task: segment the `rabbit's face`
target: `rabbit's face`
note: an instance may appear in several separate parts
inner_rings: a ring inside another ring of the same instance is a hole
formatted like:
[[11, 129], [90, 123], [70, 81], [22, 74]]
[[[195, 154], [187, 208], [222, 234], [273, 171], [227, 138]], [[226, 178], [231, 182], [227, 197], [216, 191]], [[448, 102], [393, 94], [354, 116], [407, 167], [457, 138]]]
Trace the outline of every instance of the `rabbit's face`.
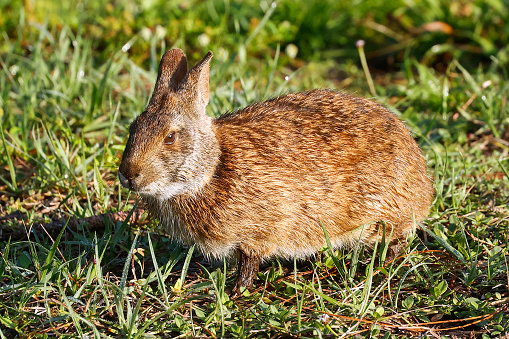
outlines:
[[130, 126], [130, 134], [119, 170], [119, 177], [123, 186], [138, 192], [142, 195], [156, 197], [163, 200], [168, 199], [175, 195], [197, 188], [202, 184], [204, 173], [203, 163], [208, 163], [207, 159], [198, 159], [205, 149], [209, 149], [216, 141], [211, 125], [211, 119], [203, 113], [196, 112], [196, 105], [181, 98], [181, 94], [169, 93], [158, 103], [150, 104], [147, 108]]
[[119, 178], [123, 186], [146, 196], [154, 197], [161, 200], [166, 200], [178, 194], [187, 193], [191, 194], [202, 187], [212, 176], [219, 158], [219, 148], [212, 123], [212, 119], [206, 115], [206, 107], [209, 97], [208, 89], [209, 71], [209, 63], [213, 53], [209, 52], [204, 59], [188, 72], [185, 55], [178, 48], [167, 52], [162, 58], [153, 95], [147, 108], [130, 126], [130, 135], [124, 152], [119, 170]]

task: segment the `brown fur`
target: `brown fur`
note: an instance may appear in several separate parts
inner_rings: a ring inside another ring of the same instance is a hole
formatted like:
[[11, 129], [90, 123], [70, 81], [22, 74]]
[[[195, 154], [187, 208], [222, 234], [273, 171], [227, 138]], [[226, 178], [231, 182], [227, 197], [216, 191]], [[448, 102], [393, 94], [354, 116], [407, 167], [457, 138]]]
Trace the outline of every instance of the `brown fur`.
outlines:
[[[236, 288], [249, 287], [260, 260], [272, 257], [301, 257], [311, 255], [326, 243], [321, 224], [325, 226], [333, 246], [338, 247], [353, 244], [360, 241], [369, 245], [377, 241], [379, 221], [385, 221], [394, 240], [404, 240], [414, 229], [415, 223], [426, 216], [433, 197], [433, 188], [420, 150], [403, 123], [385, 108], [371, 101], [328, 90], [316, 90], [287, 95], [256, 104], [213, 120], [204, 115], [208, 97], [208, 64], [211, 57], [210, 53], [184, 77], [185, 57], [181, 50], [171, 50], [163, 57], [155, 92], [147, 110], [134, 121], [120, 168], [122, 185], [140, 192], [153, 216], [160, 219], [165, 233], [186, 243], [195, 243], [202, 252], [213, 257], [239, 256], [241, 265]], [[171, 132], [177, 133], [177, 141], [169, 146], [161, 141]]]

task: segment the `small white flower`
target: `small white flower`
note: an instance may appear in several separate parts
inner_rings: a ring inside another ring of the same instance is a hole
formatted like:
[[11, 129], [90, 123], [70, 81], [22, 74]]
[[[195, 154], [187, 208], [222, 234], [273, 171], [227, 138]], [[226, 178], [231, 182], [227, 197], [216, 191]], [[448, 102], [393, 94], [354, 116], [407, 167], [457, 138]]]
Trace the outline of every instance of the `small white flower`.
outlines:
[[156, 26], [155, 35], [156, 39], [160, 40], [165, 38], [167, 31], [167, 29], [160, 25], [158, 25]]
[[10, 72], [12, 76], [16, 75], [19, 70], [19, 67], [16, 65], [12, 65], [9, 69]]
[[203, 33], [198, 36], [198, 41], [200, 45], [204, 47], [208, 45], [210, 43], [210, 39], [208, 35], [205, 33]]
[[293, 59], [296, 58], [297, 55], [299, 50], [298, 51], [298, 47], [294, 44], [288, 44], [285, 49], [285, 51], [289, 58]]
[[152, 34], [151, 30], [147, 27], [143, 27], [140, 33], [140, 34], [145, 41], [149, 41], [152, 35]]
[[321, 314], [318, 318], [320, 322], [324, 323], [328, 323], [330, 316], [327, 314]]

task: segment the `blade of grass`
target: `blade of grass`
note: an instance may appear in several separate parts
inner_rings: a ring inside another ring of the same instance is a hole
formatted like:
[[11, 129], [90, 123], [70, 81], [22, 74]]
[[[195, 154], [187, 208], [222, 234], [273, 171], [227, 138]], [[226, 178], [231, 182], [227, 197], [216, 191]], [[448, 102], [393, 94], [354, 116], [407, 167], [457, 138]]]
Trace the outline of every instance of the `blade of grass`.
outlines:
[[92, 95], [92, 99], [89, 111], [84, 115], [83, 120], [87, 125], [92, 119], [96, 109], [102, 102], [105, 90], [107, 80], [108, 80], [111, 68], [115, 59], [113, 56], [109, 61], [104, 72], [98, 89], [94, 83], [93, 86]]
[[[129, 304], [127, 309], [129, 318], [129, 310], [130, 312], [129, 303], [129, 299], [124, 297], [128, 296], [127, 295], [126, 287], [127, 277], [133, 254], [136, 247], [139, 235], [139, 232], [136, 232], [132, 244], [125, 261], [120, 282], [117, 293], [115, 297], [115, 301], [117, 314], [121, 328], [124, 328], [127, 333], [128, 325], [127, 320], [124, 314], [124, 309], [123, 302], [125, 301]], [[125, 219], [128, 220], [129, 218]]]
[[2, 177], [0, 177], [4, 183], [8, 185], [10, 189], [14, 192], [18, 192], [18, 186], [16, 178], [16, 173], [14, 163], [13, 164], [12, 156], [7, 147], [7, 143], [5, 138], [4, 131], [2, 126], [0, 126], [0, 135], [2, 139], [2, 143], [3, 147], [5, 153], [8, 167], [11, 179], [11, 181], [10, 182], [6, 180]]
[[178, 288], [182, 289], [184, 285], [184, 283], [187, 273], [192, 256], [194, 251], [195, 245], [193, 244], [194, 245], [190, 246], [186, 257], [184, 262], [179, 282], [177, 282], [178, 286], [177, 285], [177, 290]]
[[163, 296], [165, 300], [165, 304], [168, 308], [170, 306], [169, 304], [168, 295], [165, 284], [165, 279], [163, 279], [160, 269], [158, 265], [156, 256], [154, 250], [150, 235], [148, 233], [147, 237], [152, 260], [154, 266], [154, 270], [156, 273], [157, 278], [159, 287], [162, 292]]
[[341, 265], [338, 259], [334, 254], [333, 252], [333, 248], [327, 231], [324, 224], [320, 221], [320, 224], [324, 233], [328, 249], [330, 256], [331, 256], [334, 263], [338, 272], [341, 272]]
[[[378, 242], [375, 243], [372, 253], [370, 262], [367, 267], [366, 278], [363, 289], [362, 294], [362, 302], [358, 313], [360, 317], [364, 317], [369, 309], [370, 305], [374, 302], [374, 298], [370, 298], [372, 290], [373, 279], [374, 265], [378, 246]], [[378, 228], [377, 240], [379, 233], [379, 229]]]
[[425, 232], [431, 236], [445, 248], [457, 258], [464, 264], [467, 264], [467, 261], [461, 253], [450, 245], [450, 244], [440, 237], [426, 227], [422, 227], [422, 228]]
[[45, 260], [44, 264], [41, 269], [40, 277], [40, 281], [41, 281], [45, 282], [47, 278], [47, 275], [49, 271], [52, 266], [52, 263], [55, 257], [55, 254], [57, 250], [60, 243], [61, 238], [65, 231], [67, 227], [69, 221], [67, 221], [67, 222], [62, 229], [52, 245]]

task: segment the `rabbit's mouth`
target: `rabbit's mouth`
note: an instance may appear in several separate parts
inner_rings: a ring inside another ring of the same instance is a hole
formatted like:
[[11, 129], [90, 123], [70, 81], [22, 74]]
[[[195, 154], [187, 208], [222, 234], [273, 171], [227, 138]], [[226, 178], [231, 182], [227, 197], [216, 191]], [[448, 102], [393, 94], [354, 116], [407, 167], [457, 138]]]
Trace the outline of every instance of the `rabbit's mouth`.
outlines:
[[119, 171], [118, 176], [122, 186], [139, 194], [144, 197], [155, 198], [163, 201], [168, 200], [177, 195], [185, 193], [189, 190], [189, 184], [183, 181], [172, 182], [170, 183], [158, 180], [147, 184], [143, 184], [141, 175], [131, 178], [127, 177]]
[[135, 191], [142, 196], [151, 198], [155, 198], [159, 200], [164, 201], [172, 199], [174, 196], [182, 194], [188, 191], [188, 184], [181, 182], [174, 182], [170, 183], [155, 181]]

